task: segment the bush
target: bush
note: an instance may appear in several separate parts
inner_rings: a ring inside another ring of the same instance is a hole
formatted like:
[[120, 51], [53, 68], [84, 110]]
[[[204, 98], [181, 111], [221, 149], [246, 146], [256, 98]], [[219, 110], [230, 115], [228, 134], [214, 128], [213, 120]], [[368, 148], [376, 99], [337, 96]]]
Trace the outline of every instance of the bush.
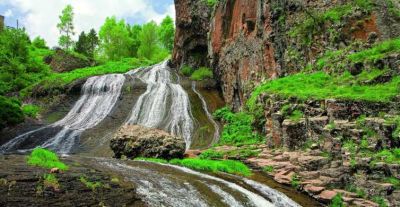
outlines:
[[22, 106], [22, 110], [24, 114], [24, 115], [32, 118], [36, 118], [40, 110], [40, 107], [35, 105], [29, 104]]
[[11, 98], [7, 98], [3, 96], [0, 96], [0, 130], [9, 125], [14, 125], [20, 123], [24, 121], [24, 115], [21, 109], [21, 106], [20, 102], [15, 99]]
[[222, 172], [246, 176], [250, 176], [251, 174], [251, 170], [245, 165], [242, 162], [230, 160], [224, 160], [218, 161], [214, 160], [194, 159], [174, 159], [169, 162], [172, 164], [183, 166], [189, 168], [196, 170], [200, 170], [212, 172]]
[[58, 181], [58, 180], [54, 174], [44, 174], [43, 178], [44, 180], [44, 186], [49, 187], [53, 187], [55, 189], [59, 189], [60, 185]]
[[213, 73], [211, 69], [204, 67], [202, 67], [194, 71], [192, 75], [191, 74], [191, 79], [193, 80], [200, 81], [206, 79], [213, 78]]
[[337, 194], [334, 198], [333, 196], [332, 202], [330, 206], [331, 207], [345, 207], [345, 204], [344, 204], [342, 196], [339, 194]]
[[184, 76], [190, 77], [192, 74], [194, 70], [192, 70], [194, 69], [190, 67], [185, 65], [185, 66], [182, 67], [180, 71]]
[[262, 142], [263, 138], [257, 133], [253, 131], [252, 125], [255, 118], [251, 115], [243, 112], [235, 113], [231, 112], [229, 108], [225, 107], [220, 109], [219, 109], [214, 113], [214, 117], [223, 121], [227, 123], [224, 126], [220, 140], [218, 144], [237, 145], [253, 144]]
[[27, 161], [29, 165], [36, 166], [49, 169], [53, 168], [57, 168], [61, 170], [68, 170], [68, 166], [61, 162], [56, 154], [52, 151], [40, 148], [35, 148], [32, 152], [30, 156], [29, 155]]

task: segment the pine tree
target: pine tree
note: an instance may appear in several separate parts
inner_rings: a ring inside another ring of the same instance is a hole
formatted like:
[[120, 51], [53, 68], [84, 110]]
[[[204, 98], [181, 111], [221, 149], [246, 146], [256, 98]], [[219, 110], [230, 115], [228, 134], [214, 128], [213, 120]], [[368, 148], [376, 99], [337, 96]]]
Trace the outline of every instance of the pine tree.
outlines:
[[61, 15], [59, 17], [60, 21], [61, 22], [57, 24], [57, 28], [59, 29], [61, 35], [59, 39], [59, 45], [65, 49], [65, 50], [69, 50], [72, 47], [73, 43], [72, 37], [75, 33], [74, 34], [73, 15], [74, 17], [73, 9], [71, 5], [67, 5], [63, 10]]

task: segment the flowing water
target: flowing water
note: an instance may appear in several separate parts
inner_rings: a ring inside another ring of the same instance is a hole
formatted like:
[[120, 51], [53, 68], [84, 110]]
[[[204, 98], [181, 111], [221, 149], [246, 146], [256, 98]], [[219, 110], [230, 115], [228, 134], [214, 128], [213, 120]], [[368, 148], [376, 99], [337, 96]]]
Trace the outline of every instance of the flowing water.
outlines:
[[[195, 82], [187, 84], [163, 62], [155, 66], [133, 70], [123, 75], [117, 74], [100, 76], [89, 78], [82, 88], [82, 94], [65, 117], [54, 123], [20, 135], [0, 147], [1, 152], [27, 151], [39, 146], [51, 149], [63, 154], [68, 154], [75, 152], [74, 158], [90, 164], [95, 168], [123, 177], [126, 181], [134, 183], [137, 188], [137, 193], [151, 206], [261, 206], [294, 207], [301, 206], [282, 193], [252, 179], [246, 179], [236, 176], [207, 174], [176, 166], [134, 161], [123, 161], [107, 158], [111, 152], [107, 144], [118, 127], [123, 124], [135, 124], [162, 129], [185, 139], [187, 149], [191, 148], [192, 143], [208, 146], [217, 141], [220, 133], [219, 126], [212, 118], [207, 100], [214, 96], [197, 89]], [[196, 136], [197, 131], [205, 125], [213, 127], [210, 133]], [[295, 200], [311, 202], [303, 196]], [[89, 150], [89, 146], [95, 148], [99, 153]]]

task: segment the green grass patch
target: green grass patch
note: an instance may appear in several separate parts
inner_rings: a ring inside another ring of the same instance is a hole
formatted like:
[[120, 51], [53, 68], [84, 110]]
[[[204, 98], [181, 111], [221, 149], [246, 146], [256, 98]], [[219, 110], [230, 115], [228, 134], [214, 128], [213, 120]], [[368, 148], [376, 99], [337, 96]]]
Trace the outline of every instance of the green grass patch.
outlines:
[[226, 173], [239, 175], [246, 176], [250, 176], [251, 174], [251, 170], [244, 164], [242, 162], [230, 160], [214, 160], [194, 159], [174, 159], [170, 161], [170, 164], [178, 165], [186, 167], [191, 169], [212, 172], [224, 172]]
[[47, 187], [53, 187], [55, 189], [59, 189], [60, 185], [58, 181], [58, 180], [54, 174], [44, 174], [43, 178], [44, 186]]
[[27, 104], [23, 106], [22, 105], [22, 110], [25, 116], [31, 117], [32, 118], [36, 118], [40, 111], [41, 110], [39, 106], [31, 104]]
[[211, 69], [210, 68], [202, 67], [196, 70], [192, 73], [191, 78], [193, 80], [200, 81], [205, 79], [209, 79], [213, 78], [213, 73]]
[[374, 159], [374, 161], [382, 161], [389, 164], [400, 164], [400, 148], [395, 148], [393, 149], [385, 149], [373, 155]]
[[180, 71], [182, 75], [183, 74], [185, 76], [190, 77], [194, 71], [194, 69], [192, 67], [184, 65], [181, 69]]
[[278, 94], [284, 97], [296, 97], [302, 100], [312, 99], [317, 100], [322, 100], [332, 98], [344, 100], [360, 100], [378, 102], [390, 102], [400, 91], [400, 77], [395, 77], [389, 82], [384, 84], [368, 85], [361, 85], [354, 82], [354, 76], [348, 73], [335, 77], [324, 73], [325, 72], [318, 72], [310, 74], [301, 73], [274, 80], [262, 84], [254, 90], [247, 104], [250, 109], [255, 106], [258, 96], [263, 93], [271, 93]]
[[222, 108], [214, 112], [214, 117], [226, 123], [223, 128], [222, 134], [220, 140], [218, 144], [223, 145], [243, 145], [254, 144], [262, 142], [263, 138], [256, 132], [254, 130], [252, 125], [254, 121], [254, 117], [249, 114], [244, 112], [234, 113], [227, 107]]
[[98, 188], [104, 187], [103, 186], [103, 184], [102, 183], [98, 181], [94, 182], [88, 180], [85, 176], [81, 176], [79, 180], [80, 180], [85, 186], [93, 191], [94, 191]]
[[300, 121], [301, 117], [302, 119], [304, 115], [302, 111], [296, 110], [292, 112], [289, 118], [293, 121], [296, 122]]
[[273, 173], [274, 171], [275, 170], [273, 166], [265, 166], [263, 169], [263, 171], [269, 173]]
[[333, 198], [330, 205], [328, 206], [333, 207], [344, 207], [346, 206], [344, 202], [341, 194], [338, 194], [334, 197]]
[[376, 43], [372, 48], [358, 52], [355, 53], [348, 56], [348, 59], [353, 62], [374, 61], [386, 57], [388, 53], [389, 54], [395, 52], [400, 52], [400, 38], [396, 38], [396, 39], [389, 40], [382, 42]]
[[49, 169], [53, 168], [57, 168], [61, 170], [68, 170], [68, 166], [59, 160], [58, 156], [53, 152], [49, 150], [40, 148], [37, 148], [32, 151], [31, 155], [28, 156], [27, 161], [29, 165], [36, 166]]
[[207, 150], [202, 152], [199, 156], [200, 159], [222, 159], [224, 157], [224, 153], [219, 151], [216, 151], [212, 149], [207, 149]]

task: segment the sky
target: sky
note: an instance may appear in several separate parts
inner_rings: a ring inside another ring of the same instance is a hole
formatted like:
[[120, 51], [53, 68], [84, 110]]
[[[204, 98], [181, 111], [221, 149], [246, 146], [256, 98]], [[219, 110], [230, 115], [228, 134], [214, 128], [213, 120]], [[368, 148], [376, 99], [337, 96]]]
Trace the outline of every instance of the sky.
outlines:
[[69, 4], [73, 7], [75, 15], [74, 17], [75, 35], [75, 40], [81, 31], [88, 31], [93, 27], [97, 32], [108, 16], [115, 16], [120, 19], [124, 19], [130, 24], [141, 24], [153, 20], [159, 23], [167, 14], [175, 19], [175, 10], [173, 0], [0, 0], [0, 14], [6, 17], [5, 23], [8, 26], [16, 27], [17, 19], [20, 27], [24, 27], [32, 39], [37, 36], [40, 36], [46, 40], [49, 46], [56, 46], [58, 41], [59, 32], [56, 26], [59, 21], [59, 16], [64, 7]]

